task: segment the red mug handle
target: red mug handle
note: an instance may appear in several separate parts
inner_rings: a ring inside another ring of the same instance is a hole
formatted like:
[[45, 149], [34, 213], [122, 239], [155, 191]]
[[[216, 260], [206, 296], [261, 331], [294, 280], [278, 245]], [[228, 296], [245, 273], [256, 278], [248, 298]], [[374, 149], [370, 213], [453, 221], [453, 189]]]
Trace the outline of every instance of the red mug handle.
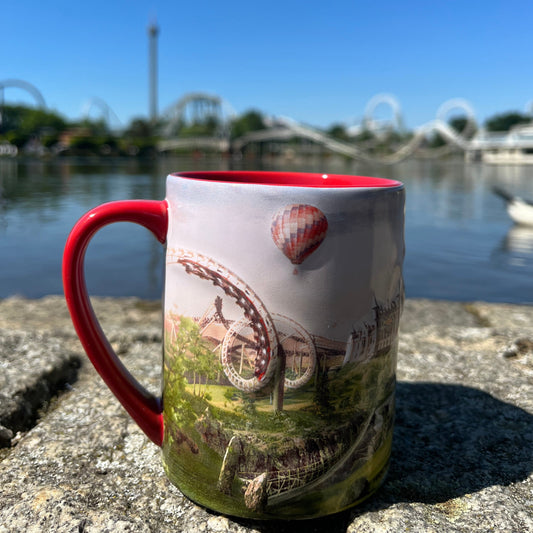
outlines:
[[104, 381], [127, 411], [149, 438], [160, 447], [163, 439], [162, 401], [143, 387], [131, 374], [116, 355], [100, 326], [89, 299], [85, 278], [84, 267], [85, 252], [91, 239], [98, 230], [113, 222], [134, 222], [150, 230], [161, 243], [165, 243], [168, 225], [168, 206], [167, 201], [131, 200], [112, 202], [98, 206], [84, 215], [75, 225], [67, 240], [63, 257], [63, 282], [65, 296], [70, 314], [80, 341], [93, 365]]

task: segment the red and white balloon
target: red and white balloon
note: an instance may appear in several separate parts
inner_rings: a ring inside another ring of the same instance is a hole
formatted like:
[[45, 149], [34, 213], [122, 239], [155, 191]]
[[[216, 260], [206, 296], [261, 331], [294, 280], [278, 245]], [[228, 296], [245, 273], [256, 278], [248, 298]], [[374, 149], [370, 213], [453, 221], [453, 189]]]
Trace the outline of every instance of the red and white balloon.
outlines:
[[276, 245], [291, 262], [292, 264], [299, 265], [320, 246], [326, 235], [328, 227], [327, 218], [321, 210], [314, 206], [302, 204], [292, 204], [282, 208], [273, 216], [271, 227], [272, 239]]

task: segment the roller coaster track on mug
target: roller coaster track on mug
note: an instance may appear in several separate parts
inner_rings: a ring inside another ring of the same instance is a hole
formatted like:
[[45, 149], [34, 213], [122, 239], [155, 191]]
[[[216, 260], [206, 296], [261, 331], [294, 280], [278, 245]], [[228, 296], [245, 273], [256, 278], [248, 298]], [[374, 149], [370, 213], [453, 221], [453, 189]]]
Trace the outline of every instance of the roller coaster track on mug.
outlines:
[[279, 353], [283, 351], [285, 358], [285, 387], [289, 389], [299, 388], [309, 381], [314, 372], [316, 364], [316, 350], [311, 336], [303, 327], [290, 318], [276, 314], [271, 315], [257, 294], [240, 278], [228, 269], [211, 258], [193, 251], [182, 249], [172, 249], [167, 252], [167, 264], [178, 264], [184, 267], [187, 273], [211, 282], [218, 287], [244, 311], [244, 317], [232, 323], [222, 341], [221, 362], [225, 373], [230, 382], [239, 389], [248, 392], [258, 391], [266, 386], [273, 378]]

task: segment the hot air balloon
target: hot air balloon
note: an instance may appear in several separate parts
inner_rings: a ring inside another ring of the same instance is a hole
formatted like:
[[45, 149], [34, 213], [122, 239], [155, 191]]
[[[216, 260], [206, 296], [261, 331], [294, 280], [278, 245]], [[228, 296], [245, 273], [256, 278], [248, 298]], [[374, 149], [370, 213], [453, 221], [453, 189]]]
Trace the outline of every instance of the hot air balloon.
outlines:
[[274, 215], [271, 226], [272, 239], [276, 245], [293, 264], [299, 265], [312, 253], [318, 248], [324, 239], [328, 228], [327, 218], [321, 210], [311, 205], [299, 204], [292, 204], [282, 208]]

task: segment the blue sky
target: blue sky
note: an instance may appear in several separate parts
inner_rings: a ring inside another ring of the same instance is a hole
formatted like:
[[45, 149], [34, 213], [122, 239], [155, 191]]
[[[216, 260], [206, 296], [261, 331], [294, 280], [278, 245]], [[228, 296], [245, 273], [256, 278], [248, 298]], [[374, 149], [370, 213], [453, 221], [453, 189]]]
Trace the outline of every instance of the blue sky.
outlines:
[[[523, 111], [533, 98], [533, 73], [531, 67], [533, 3], [524, 1], [406, 1], [402, 2], [320, 1], [157, 1], [95, 0], [88, 2], [25, 0], [4, 0], [0, 5], [0, 81], [15, 78], [30, 82], [42, 92], [48, 106], [70, 118], [80, 118], [84, 104], [92, 97], [103, 98], [125, 125], [135, 116], [148, 116], [148, 55], [147, 24], [156, 17], [159, 27], [159, 111], [163, 111], [187, 92], [206, 92], [222, 96], [239, 114], [253, 107], [269, 115], [284, 115], [317, 127], [338, 123], [353, 124], [362, 118], [367, 102], [377, 93], [392, 93], [400, 103], [405, 123], [412, 129], [432, 119], [444, 100], [461, 97], [470, 102], [480, 123], [493, 114], [510, 110]], [[33, 101], [21, 89], [6, 88], [3, 95], [6, 103]], [[389, 118], [392, 112], [383, 104], [376, 109], [375, 118]]]

